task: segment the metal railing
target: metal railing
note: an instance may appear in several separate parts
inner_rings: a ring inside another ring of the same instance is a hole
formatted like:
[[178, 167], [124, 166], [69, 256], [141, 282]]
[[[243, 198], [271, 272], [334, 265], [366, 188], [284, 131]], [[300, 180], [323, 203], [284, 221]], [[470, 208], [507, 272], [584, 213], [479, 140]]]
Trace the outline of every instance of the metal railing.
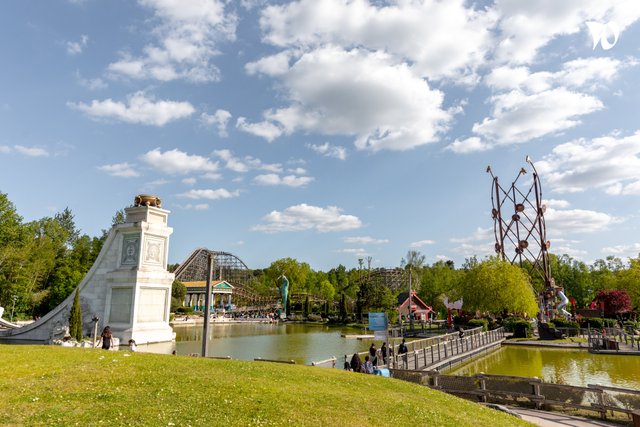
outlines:
[[459, 333], [454, 333], [443, 336], [428, 345], [417, 347], [413, 345], [413, 350], [403, 354], [394, 353], [393, 360], [393, 366], [399, 368], [421, 370], [442, 364], [457, 358], [461, 355], [469, 354], [493, 344], [500, 342], [504, 339], [504, 330], [501, 328], [485, 332], [480, 327], [465, 332], [464, 336], [460, 338]]
[[588, 334], [588, 340], [590, 351], [595, 352], [599, 352], [607, 350], [624, 351], [640, 351], [640, 338], [628, 333], [624, 330], [615, 328], [609, 328], [601, 330], [589, 329]]

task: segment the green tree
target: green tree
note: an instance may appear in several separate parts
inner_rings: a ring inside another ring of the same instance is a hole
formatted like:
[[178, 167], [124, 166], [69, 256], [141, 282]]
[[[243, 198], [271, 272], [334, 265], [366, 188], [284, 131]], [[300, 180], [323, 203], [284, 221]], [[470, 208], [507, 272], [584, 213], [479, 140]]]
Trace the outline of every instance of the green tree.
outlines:
[[532, 287], [528, 276], [520, 267], [512, 265], [508, 261], [503, 261], [497, 257], [491, 257], [473, 266], [466, 273], [464, 279], [457, 285], [455, 298], [464, 297], [464, 310], [497, 313], [508, 312], [525, 313], [532, 317], [538, 312], [538, 308]]
[[629, 294], [633, 306], [635, 310], [640, 310], [640, 256], [637, 258], [629, 258], [629, 268], [619, 271], [617, 274], [615, 286], [616, 288], [625, 290]]
[[420, 286], [418, 291], [418, 295], [422, 300], [433, 308], [437, 312], [445, 310], [442, 300], [445, 295], [449, 295], [453, 289], [457, 286], [464, 272], [460, 270], [456, 270], [452, 262], [446, 261], [439, 261], [422, 269]]
[[78, 341], [82, 341], [83, 337], [82, 314], [80, 303], [80, 297], [79, 290], [76, 290], [75, 296], [73, 302], [71, 309], [69, 321], [69, 325], [70, 335]]
[[269, 280], [273, 285], [280, 286], [280, 281], [279, 279], [282, 274], [285, 274], [289, 281], [289, 293], [300, 292], [305, 290], [305, 286], [307, 282], [307, 278], [311, 272], [309, 264], [300, 262], [291, 258], [284, 258], [275, 261], [266, 269], [265, 273]]
[[174, 280], [172, 284], [171, 297], [171, 309], [170, 307], [171, 312], [175, 312], [178, 307], [183, 307], [186, 295], [186, 287], [181, 281]]

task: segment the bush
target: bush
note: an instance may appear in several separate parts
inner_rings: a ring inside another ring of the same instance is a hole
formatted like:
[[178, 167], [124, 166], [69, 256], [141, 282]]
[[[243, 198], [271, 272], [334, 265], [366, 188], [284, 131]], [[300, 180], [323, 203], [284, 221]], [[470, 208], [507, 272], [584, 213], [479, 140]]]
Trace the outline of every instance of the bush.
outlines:
[[591, 327], [592, 328], [598, 329], [613, 327], [618, 323], [616, 319], [612, 319], [604, 318], [606, 319], [598, 318], [583, 318], [580, 322], [580, 326], [583, 328]]
[[514, 332], [513, 326], [515, 322], [519, 321], [524, 319], [516, 317], [509, 317], [501, 320], [501, 325], [505, 330], [507, 332]]
[[482, 327], [482, 331], [486, 331], [488, 330], [489, 322], [487, 319], [471, 319], [468, 323], [469, 328], [473, 328]]
[[512, 317], [503, 320], [502, 325], [505, 329], [507, 331], [513, 332], [513, 338], [528, 338], [532, 337], [533, 333], [533, 328], [531, 323], [525, 319]]
[[555, 327], [560, 328], [576, 328], [574, 329], [580, 328], [579, 322], [567, 320], [561, 317], [552, 320], [550, 323], [552, 323]]
[[193, 313], [193, 307], [182, 306], [184, 307], [179, 307], [176, 309], [176, 313], [180, 313], [187, 314]]
[[315, 314], [310, 314], [307, 316], [307, 320], [315, 322], [319, 322], [322, 321], [322, 316]]

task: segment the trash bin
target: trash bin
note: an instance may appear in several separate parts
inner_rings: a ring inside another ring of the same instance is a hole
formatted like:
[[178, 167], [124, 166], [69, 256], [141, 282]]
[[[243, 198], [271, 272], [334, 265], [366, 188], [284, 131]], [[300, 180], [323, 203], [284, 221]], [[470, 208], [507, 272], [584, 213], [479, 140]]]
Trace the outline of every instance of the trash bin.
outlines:
[[607, 349], [610, 350], [619, 350], [619, 344], [617, 341], [610, 339], [607, 342]]

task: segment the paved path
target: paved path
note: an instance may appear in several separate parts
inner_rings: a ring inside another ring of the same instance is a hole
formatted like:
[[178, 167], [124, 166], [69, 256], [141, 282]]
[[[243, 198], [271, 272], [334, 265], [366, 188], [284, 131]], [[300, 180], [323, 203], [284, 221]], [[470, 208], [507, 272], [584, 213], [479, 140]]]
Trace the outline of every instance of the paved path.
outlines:
[[536, 425], [545, 427], [562, 426], [574, 426], [578, 427], [601, 426], [612, 426], [620, 427], [620, 424], [599, 420], [573, 416], [554, 412], [550, 412], [539, 410], [529, 409], [517, 407], [508, 407], [508, 409], [516, 413], [522, 417], [522, 419]]

